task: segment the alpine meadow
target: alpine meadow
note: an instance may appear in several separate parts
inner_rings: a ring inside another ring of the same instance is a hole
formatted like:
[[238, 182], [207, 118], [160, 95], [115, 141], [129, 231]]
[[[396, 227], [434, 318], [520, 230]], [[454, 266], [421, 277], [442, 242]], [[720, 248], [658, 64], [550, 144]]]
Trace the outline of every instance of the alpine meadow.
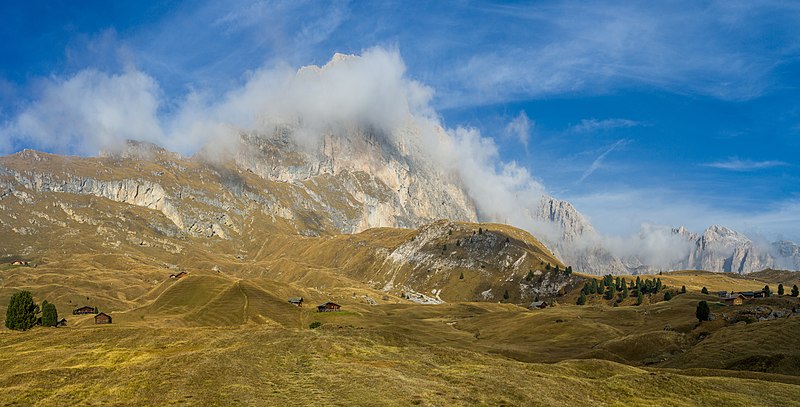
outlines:
[[604, 405], [667, 406], [800, 406], [800, 176], [800, 81], [800, 6], [784, 2], [581, 3], [568, 1], [403, 3], [236, 0], [232, 2], [39, 2], [1, 5], [0, 9], [0, 192], [0, 360], [0, 405], [72, 405], [547, 406]]

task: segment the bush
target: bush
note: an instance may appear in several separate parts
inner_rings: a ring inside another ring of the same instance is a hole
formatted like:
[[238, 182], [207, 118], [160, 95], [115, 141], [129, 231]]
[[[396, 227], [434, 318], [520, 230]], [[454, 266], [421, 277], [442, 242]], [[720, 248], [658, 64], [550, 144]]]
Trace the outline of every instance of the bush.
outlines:
[[39, 306], [33, 302], [32, 294], [28, 291], [21, 291], [13, 294], [10, 300], [7, 310], [7, 314], [5, 324], [9, 329], [20, 330], [26, 330], [31, 328], [37, 323], [37, 315], [39, 311]]
[[317, 321], [315, 321], [308, 325], [310, 329], [315, 329], [321, 326], [322, 325], [321, 322]]
[[460, 274], [459, 279], [463, 280], [464, 279], [464, 275], [463, 270]]
[[701, 291], [702, 294], [709, 294], [709, 292], [707, 288], [705, 287], [703, 287]]
[[706, 301], [700, 301], [697, 306], [696, 312], [696, 316], [699, 321], [705, 321], [709, 320], [710, 313], [710, 309]]
[[665, 291], [664, 294], [664, 301], [668, 301], [672, 299], [672, 293], [669, 291]]
[[683, 294], [684, 294], [688, 291], [687, 290], [685, 286], [684, 284], [681, 288], [681, 289], [680, 293]]

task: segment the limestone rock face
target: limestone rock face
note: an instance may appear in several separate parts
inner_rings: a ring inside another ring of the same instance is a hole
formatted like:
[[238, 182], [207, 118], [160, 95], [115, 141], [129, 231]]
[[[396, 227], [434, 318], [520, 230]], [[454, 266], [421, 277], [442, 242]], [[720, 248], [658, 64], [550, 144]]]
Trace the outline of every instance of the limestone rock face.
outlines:
[[720, 272], [747, 273], [775, 266], [775, 258], [768, 252], [758, 247], [744, 235], [725, 227], [715, 225], [706, 229], [702, 235], [689, 232], [682, 228], [675, 229], [674, 233], [686, 237], [692, 244], [692, 248], [686, 261], [681, 264], [682, 268], [707, 270]]
[[375, 131], [353, 128], [344, 133], [324, 135], [319, 143], [310, 147], [298, 145], [290, 135], [294, 129], [283, 127], [270, 136], [242, 135], [242, 146], [235, 157], [236, 165], [269, 180], [288, 183], [305, 189], [315, 203], [325, 208], [341, 233], [355, 233], [374, 227], [400, 227], [411, 228], [440, 219], [477, 222], [477, 213], [472, 201], [458, 184], [458, 180], [443, 173], [418, 155], [402, 149], [411, 147], [396, 144]]

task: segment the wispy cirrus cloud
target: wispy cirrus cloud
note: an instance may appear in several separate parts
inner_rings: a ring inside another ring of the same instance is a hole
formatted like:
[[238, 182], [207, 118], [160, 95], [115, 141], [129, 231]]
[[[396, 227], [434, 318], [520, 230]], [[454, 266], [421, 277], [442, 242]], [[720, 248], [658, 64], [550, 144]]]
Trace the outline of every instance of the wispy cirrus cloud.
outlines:
[[744, 172], [778, 167], [789, 166], [790, 164], [784, 161], [772, 160], [759, 161], [747, 160], [743, 160], [736, 157], [732, 157], [724, 161], [720, 161], [703, 164], [703, 166], [731, 171]]
[[629, 128], [643, 125], [643, 123], [627, 119], [615, 118], [599, 120], [592, 118], [594, 119], [584, 119], [579, 123], [568, 128], [568, 132], [577, 133], [589, 133], [597, 131], [604, 131], [619, 128]]
[[620, 139], [609, 147], [596, 158], [583, 174], [579, 180], [578, 179], [578, 183], [582, 182], [591, 175], [598, 169], [602, 167], [602, 164], [605, 157], [621, 145], [627, 144], [628, 140], [624, 139]]

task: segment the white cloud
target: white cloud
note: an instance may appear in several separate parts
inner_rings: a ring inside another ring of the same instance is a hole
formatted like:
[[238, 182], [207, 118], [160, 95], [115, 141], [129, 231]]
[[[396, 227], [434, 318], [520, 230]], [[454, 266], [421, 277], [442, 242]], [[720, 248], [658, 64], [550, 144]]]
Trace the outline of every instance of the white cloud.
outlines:
[[112, 146], [125, 139], [134, 139], [155, 141], [164, 139], [157, 115], [160, 102], [160, 90], [158, 84], [150, 77], [142, 72], [132, 71], [116, 75], [111, 75], [93, 70], [84, 70], [69, 78], [52, 78], [45, 81], [38, 99], [26, 107], [14, 118], [0, 127], [0, 133], [5, 140], [21, 142], [25, 145], [53, 152], [87, 154], [98, 154], [98, 148]]
[[610, 119], [599, 120], [595, 119], [583, 119], [579, 124], [571, 126], [568, 130], [568, 132], [579, 133], [589, 133], [599, 131], [604, 131], [619, 128], [627, 128], [641, 126], [642, 124], [636, 121], [625, 119], [614, 118]]
[[790, 165], [782, 161], [772, 160], [762, 161], [742, 160], [736, 157], [732, 157], [725, 161], [720, 161], [704, 164], [704, 166], [709, 167], [733, 171], [743, 172], [778, 167]]
[[519, 115], [510, 122], [509, 122], [505, 128], [506, 135], [516, 138], [525, 149], [527, 151], [528, 148], [531, 130], [535, 123], [530, 120], [524, 110], [520, 111]]

